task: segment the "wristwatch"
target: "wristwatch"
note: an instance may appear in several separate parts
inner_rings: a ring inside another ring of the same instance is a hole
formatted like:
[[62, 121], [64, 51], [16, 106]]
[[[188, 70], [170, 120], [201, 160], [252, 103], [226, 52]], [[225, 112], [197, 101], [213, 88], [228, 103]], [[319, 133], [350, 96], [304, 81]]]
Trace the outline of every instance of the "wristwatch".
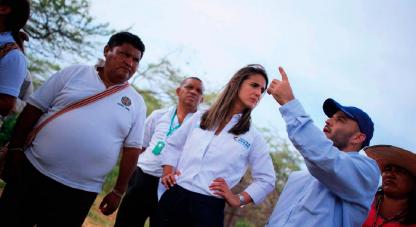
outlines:
[[244, 196], [241, 194], [236, 195], [238, 196], [240, 204], [240, 208], [243, 208], [246, 204], [245, 203]]

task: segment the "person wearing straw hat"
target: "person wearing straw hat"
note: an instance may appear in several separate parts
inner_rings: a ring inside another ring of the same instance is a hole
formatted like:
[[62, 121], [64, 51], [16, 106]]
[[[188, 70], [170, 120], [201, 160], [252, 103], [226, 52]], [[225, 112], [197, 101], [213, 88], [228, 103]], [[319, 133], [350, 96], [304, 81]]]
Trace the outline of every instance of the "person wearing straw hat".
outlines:
[[267, 92], [272, 95], [281, 106], [280, 111], [286, 123], [288, 135], [293, 144], [304, 158], [308, 171], [297, 171], [291, 174], [275, 208], [267, 226], [272, 227], [313, 227], [317, 226], [330, 227], [336, 226], [353, 227], [359, 226], [364, 222], [378, 185], [380, 171], [374, 160], [358, 153], [358, 151], [369, 144], [373, 134], [374, 126], [370, 117], [362, 110], [356, 107], [344, 106], [332, 99], [327, 99], [323, 105], [324, 113], [329, 117], [322, 131], [316, 127], [299, 102], [294, 96], [287, 75], [281, 66], [279, 70], [283, 80], [273, 80]]
[[368, 216], [362, 227], [402, 227], [409, 226], [416, 227], [416, 154], [404, 149], [395, 146], [387, 145], [377, 145], [364, 148], [367, 155], [376, 160], [382, 173], [382, 185], [376, 194]]

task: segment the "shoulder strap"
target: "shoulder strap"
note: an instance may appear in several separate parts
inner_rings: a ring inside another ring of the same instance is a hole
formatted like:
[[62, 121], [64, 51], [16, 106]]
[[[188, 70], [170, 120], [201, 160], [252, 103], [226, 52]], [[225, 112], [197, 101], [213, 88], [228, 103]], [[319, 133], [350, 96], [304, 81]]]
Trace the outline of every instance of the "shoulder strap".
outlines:
[[128, 87], [129, 86], [128, 82], [118, 86], [114, 86], [104, 91], [76, 102], [65, 107], [59, 111], [52, 115], [47, 118], [33, 129], [29, 135], [27, 139], [25, 144], [25, 148], [30, 145], [36, 136], [38, 132], [50, 122], [55, 119], [61, 115], [70, 111], [87, 105], [95, 102], [122, 90]]
[[16, 43], [12, 42], [13, 43], [7, 43], [0, 47], [0, 58], [2, 58], [4, 56], [10, 51], [15, 49], [19, 49], [19, 47]]

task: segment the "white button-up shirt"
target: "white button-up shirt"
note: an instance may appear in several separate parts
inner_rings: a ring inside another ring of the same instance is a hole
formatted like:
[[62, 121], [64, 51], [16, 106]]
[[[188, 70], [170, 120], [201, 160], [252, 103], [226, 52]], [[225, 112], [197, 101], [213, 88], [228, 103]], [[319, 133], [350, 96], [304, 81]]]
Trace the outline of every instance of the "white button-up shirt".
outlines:
[[252, 126], [249, 131], [241, 135], [237, 136], [228, 132], [238, 121], [241, 116], [240, 114], [235, 115], [219, 134], [215, 136], [215, 130], [204, 130], [200, 128], [200, 119], [203, 113], [199, 112], [191, 117], [175, 134], [168, 138], [165, 149], [162, 155], [162, 164], [176, 167], [182, 173], [177, 178], [177, 184], [188, 190], [198, 193], [217, 197], [209, 188], [214, 179], [221, 177], [225, 180], [230, 188], [234, 187], [241, 179], [249, 166], [251, 166], [253, 181], [245, 190], [250, 196], [255, 204], [259, 203], [274, 189], [275, 181], [275, 173], [271, 158], [268, 151], [268, 145], [257, 130]]
[[[143, 172], [144, 172], [153, 176], [160, 177], [162, 176], [162, 170], [161, 163], [160, 159], [161, 155], [156, 155], [152, 152], [156, 144], [160, 141], [165, 141], [170, 127], [175, 127], [179, 125], [178, 116], [175, 114], [176, 110], [176, 106], [171, 106], [173, 107], [165, 108], [153, 111], [151, 115], [146, 119], [144, 134], [144, 138], [143, 145], [146, 149], [139, 157], [137, 166], [141, 168]], [[188, 113], [183, 122], [183, 123], [187, 121], [194, 113]], [[163, 153], [165, 149], [162, 149], [162, 153]], [[174, 118], [172, 123], [172, 117]]]

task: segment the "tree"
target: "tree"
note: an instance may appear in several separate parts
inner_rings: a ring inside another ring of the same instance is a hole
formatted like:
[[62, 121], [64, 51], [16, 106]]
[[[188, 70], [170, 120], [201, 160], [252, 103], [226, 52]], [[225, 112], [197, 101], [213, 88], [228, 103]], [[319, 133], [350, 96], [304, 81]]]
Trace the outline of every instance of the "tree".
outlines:
[[[83, 59], [91, 57], [93, 52], [96, 48], [93, 44], [92, 40], [100, 36], [106, 36], [114, 32], [108, 28], [108, 23], [102, 24], [96, 23], [93, 18], [89, 15], [89, 4], [88, 0], [31, 0], [31, 16], [24, 30], [30, 38], [26, 52], [29, 59], [29, 69], [34, 76], [33, 81], [35, 87], [41, 86], [44, 77], [52, 72], [59, 70], [62, 60], [67, 59]], [[11, 132], [14, 126], [16, 116], [9, 116], [5, 121], [0, 131], [0, 145], [9, 140]]]
[[[139, 70], [139, 73], [133, 78], [132, 82], [140, 94], [144, 97], [149, 113], [156, 109], [177, 104], [176, 89], [179, 85], [188, 75], [179, 68], [174, 66], [166, 56], [157, 62], [146, 65], [143, 69]], [[204, 105], [209, 106], [217, 96], [216, 92], [205, 90], [204, 95]]]
[[30, 39], [27, 50], [27, 54], [29, 59], [29, 68], [31, 72], [38, 75], [47, 73], [48, 74], [59, 69], [61, 65], [62, 60], [75, 61], [91, 57], [96, 48], [93, 42], [97, 38], [110, 35], [113, 31], [109, 29], [108, 23], [96, 23], [89, 13], [90, 4], [88, 0], [31, 0], [31, 17], [24, 29], [25, 32], [29, 34]]
[[[29, 70], [36, 76], [45, 78], [44, 75], [48, 75], [60, 69], [63, 59], [65, 62], [72, 61], [78, 61], [92, 57], [97, 48], [94, 44], [98, 38], [108, 36], [116, 31], [110, 29], [108, 23], [97, 23], [89, 13], [90, 5], [89, 0], [32, 0], [31, 5], [31, 17], [24, 29], [28, 34], [31, 40], [28, 44], [27, 53], [29, 60]], [[176, 99], [175, 90], [178, 84], [185, 78], [180, 69], [174, 67], [169, 60], [165, 57], [158, 62], [148, 65], [135, 76], [132, 83], [135, 87], [143, 96], [148, 106], [148, 112], [166, 105], [176, 104]], [[43, 82], [35, 80], [36, 85], [38, 86]], [[216, 96], [211, 94], [210, 97]]]
[[159, 107], [163, 106], [172, 105], [177, 103], [176, 89], [180, 83], [185, 77], [181, 70], [173, 66], [169, 60], [165, 57], [156, 63], [151, 63], [147, 65], [133, 78], [132, 83], [133, 84], [138, 87], [138, 91], [146, 96], [150, 96], [159, 103]]
[[[300, 159], [300, 155], [296, 152], [290, 149], [289, 144], [283, 139], [276, 137], [277, 133], [266, 128], [259, 129], [262, 133], [270, 148], [270, 153], [273, 163], [276, 175], [276, 183], [275, 190], [267, 196], [265, 200], [260, 204], [258, 206], [250, 204], [243, 208], [233, 208], [226, 206], [225, 215], [226, 213], [224, 224], [228, 227], [239, 225], [240, 226], [264, 226], [271, 214], [290, 173], [293, 171], [299, 170]], [[237, 186], [231, 190], [235, 193], [239, 193], [245, 189], [252, 181], [250, 170], [248, 171]]]
[[[24, 29], [30, 37], [27, 50], [30, 70], [36, 76], [44, 76], [60, 69], [62, 62], [74, 62], [90, 58], [97, 47], [92, 42], [115, 32], [109, 28], [109, 23], [97, 23], [89, 14], [89, 0], [32, 0], [32, 15], [27, 25]], [[166, 57], [159, 62], [145, 66], [133, 79], [133, 83], [136, 88], [144, 97], [149, 113], [155, 109], [176, 103], [175, 89], [185, 76], [180, 69], [172, 65]], [[290, 171], [298, 169], [299, 157], [289, 149], [288, 145], [280, 140], [276, 140], [266, 129], [266, 140], [270, 143], [271, 153], [277, 176], [277, 185], [276, 189], [261, 206], [236, 211], [232, 211], [237, 215], [228, 215], [230, 223], [234, 223], [237, 219], [241, 222], [264, 224], [269, 216], [277, 198], [281, 191]], [[114, 183], [118, 168], [108, 176], [104, 191], [109, 190]], [[210, 104], [218, 95], [214, 92], [205, 92], [206, 99]], [[248, 173], [242, 180], [240, 187], [244, 188], [251, 178]]]

